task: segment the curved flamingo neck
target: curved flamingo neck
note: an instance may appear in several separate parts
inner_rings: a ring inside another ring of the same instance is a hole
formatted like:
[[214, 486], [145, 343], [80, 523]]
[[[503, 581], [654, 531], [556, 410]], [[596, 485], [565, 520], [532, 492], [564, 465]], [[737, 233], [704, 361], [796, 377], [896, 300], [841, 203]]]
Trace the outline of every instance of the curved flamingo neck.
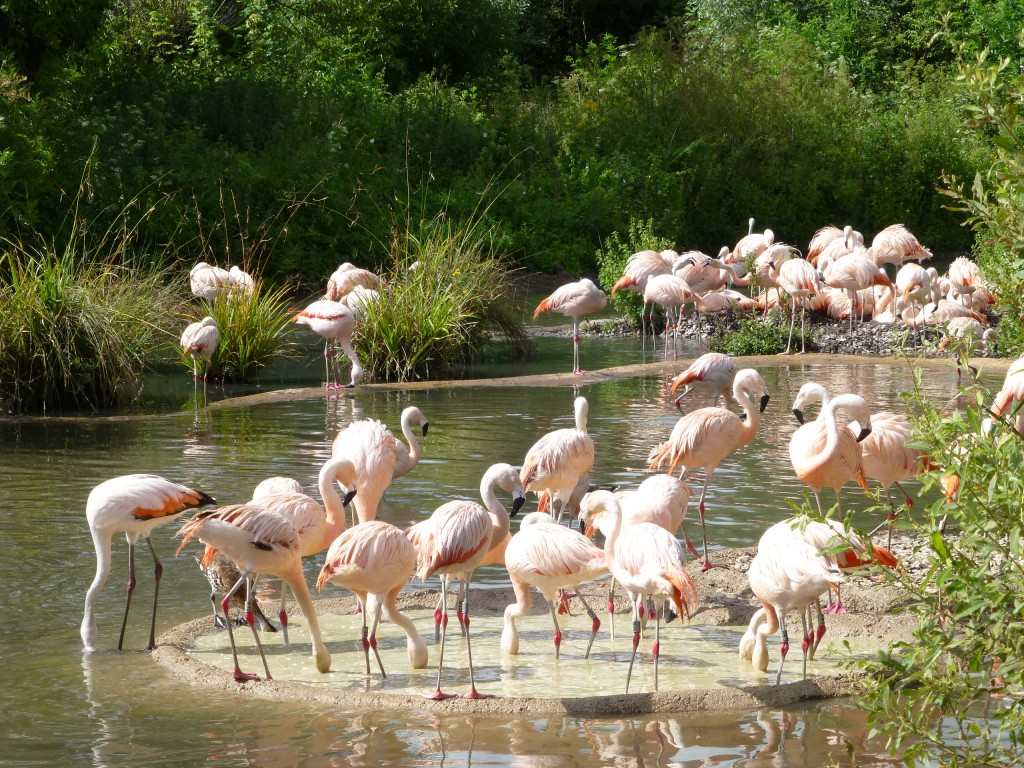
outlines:
[[80, 631], [85, 651], [94, 651], [97, 632], [95, 620], [95, 599], [107, 580], [110, 571], [111, 561], [112, 537], [107, 531], [92, 529], [92, 536], [95, 548], [97, 564], [96, 573], [86, 595], [84, 613]]
[[575, 416], [575, 423], [576, 429], [587, 434], [587, 425], [589, 405], [587, 399], [580, 397], [576, 399], [574, 406]]
[[409, 470], [416, 466], [420, 459], [420, 447], [417, 436], [412, 428], [411, 421], [411, 412], [404, 412], [401, 421], [401, 429], [408, 445], [408, 460], [407, 465]]
[[[344, 531], [346, 524], [346, 516], [344, 504], [335, 484], [336, 480], [348, 486], [354, 486], [355, 474], [355, 467], [348, 458], [336, 457], [327, 461], [322, 467], [318, 477], [318, 483], [319, 491], [324, 503], [326, 515], [326, 527], [320, 549], [326, 548]], [[345, 476], [341, 477], [343, 471]]]
[[288, 584], [307, 622], [312, 646], [312, 654], [315, 658], [318, 671], [324, 674], [330, 670], [331, 660], [330, 653], [323, 641], [314, 604], [301, 570], [301, 564], [297, 563], [295, 567], [289, 571], [281, 574], [281, 578]]
[[402, 629], [407, 637], [407, 649], [410, 662], [414, 668], [425, 667], [428, 654], [426, 645], [412, 621], [397, 608], [397, 591], [388, 594], [383, 606], [390, 620]]
[[733, 389], [734, 397], [742, 408], [746, 417], [741, 428], [745, 438], [744, 444], [749, 441], [755, 436], [759, 426], [760, 415], [759, 404], [755, 402], [753, 396], [743, 381], [735, 381]]
[[495, 493], [495, 486], [498, 480], [498, 472], [492, 467], [486, 472], [481, 480], [480, 489], [480, 494], [485, 506], [491, 517], [493, 528], [490, 545], [490, 549], [498, 545], [510, 534], [510, 518], [507, 511]]

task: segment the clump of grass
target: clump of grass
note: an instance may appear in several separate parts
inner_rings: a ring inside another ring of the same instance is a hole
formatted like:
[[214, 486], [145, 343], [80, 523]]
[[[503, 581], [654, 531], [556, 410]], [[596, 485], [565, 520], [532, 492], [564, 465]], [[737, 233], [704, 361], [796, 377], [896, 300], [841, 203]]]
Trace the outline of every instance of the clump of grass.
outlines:
[[11, 239], [2, 240], [0, 259], [0, 340], [0, 405], [8, 412], [43, 411], [68, 408], [98, 410], [137, 397], [143, 373], [170, 341], [170, 330], [182, 312], [182, 285], [163, 270], [152, 270], [123, 263], [125, 240], [118, 235], [105, 257], [84, 246], [84, 237], [70, 237], [62, 250], [39, 239], [38, 246]]
[[[286, 342], [292, 328], [292, 311], [289, 286], [270, 287], [258, 279], [253, 292], [233, 291], [203, 303], [204, 309], [200, 311], [201, 316], [211, 315], [217, 322], [220, 333], [220, 341], [208, 365], [208, 373], [215, 378], [238, 382], [247, 382], [275, 359], [293, 353]], [[183, 364], [192, 370], [193, 360], [182, 351], [181, 358]]]
[[513, 354], [525, 352], [529, 347], [528, 337], [514, 310], [512, 274], [497, 253], [495, 232], [476, 218], [457, 222], [442, 214], [394, 232], [390, 248], [393, 259], [380, 300], [366, 304], [364, 318], [357, 328], [354, 346], [368, 374], [379, 380], [406, 381], [457, 375], [461, 366], [479, 357], [484, 347], [495, 339], [511, 344]]
[[[735, 356], [748, 356], [776, 354], [785, 351], [789, 332], [789, 317], [773, 307], [765, 321], [758, 318], [743, 317], [738, 320], [738, 328], [722, 330], [717, 330], [710, 338], [709, 345], [711, 350]], [[798, 323], [794, 330], [792, 343], [797, 349], [801, 343], [801, 331]], [[809, 330], [807, 336], [810, 341]]]

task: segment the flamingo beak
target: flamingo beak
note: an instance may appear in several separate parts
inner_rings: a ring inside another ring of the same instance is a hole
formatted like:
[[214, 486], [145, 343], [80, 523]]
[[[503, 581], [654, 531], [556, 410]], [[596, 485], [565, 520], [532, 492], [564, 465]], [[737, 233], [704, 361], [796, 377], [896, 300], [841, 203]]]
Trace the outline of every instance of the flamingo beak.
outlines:
[[352, 489], [345, 494], [342, 499], [343, 505], [346, 506], [351, 503], [352, 499], [356, 496], [357, 491], [356, 489]]
[[764, 412], [769, 402], [770, 398], [769, 394], [766, 393], [761, 396], [759, 411], [762, 413]]
[[422, 436], [427, 436], [429, 426], [429, 422], [424, 422], [421, 428]]
[[515, 517], [525, 504], [526, 500], [525, 496], [522, 492], [518, 491], [514, 493], [511, 514], [510, 512], [510, 517]]
[[801, 409], [793, 408], [792, 411], [799, 424], [803, 425], [805, 423], [804, 416]]
[[584, 521], [585, 526], [584, 530], [584, 534], [587, 539], [591, 538], [593, 534], [594, 528], [593, 524]]
[[682, 412], [681, 405], [682, 395], [679, 396], [679, 397], [675, 399], [674, 404], [677, 409], [681, 412]]
[[870, 426], [864, 426], [861, 430], [857, 437], [857, 442], [861, 442], [868, 436], [869, 436], [872, 430], [871, 430]]

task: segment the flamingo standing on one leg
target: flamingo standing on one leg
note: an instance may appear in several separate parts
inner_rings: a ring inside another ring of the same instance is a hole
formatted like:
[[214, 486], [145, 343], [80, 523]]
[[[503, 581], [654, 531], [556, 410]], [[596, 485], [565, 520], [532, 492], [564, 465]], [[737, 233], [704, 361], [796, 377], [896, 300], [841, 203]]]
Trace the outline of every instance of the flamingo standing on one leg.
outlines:
[[419, 425], [422, 436], [427, 436], [429, 422], [420, 409], [414, 406], [407, 406], [403, 411], [401, 419], [401, 429], [408, 445], [395, 437], [381, 421], [372, 419], [354, 421], [337, 435], [333, 443], [332, 452], [335, 457], [345, 457], [351, 461], [356, 470], [354, 507], [360, 523], [375, 519], [380, 502], [393, 479], [408, 474], [418, 464], [421, 454], [419, 442], [413, 428], [413, 423]]
[[[222, 606], [227, 620], [230, 597], [244, 584], [247, 588], [247, 606], [253, 601], [254, 574], [267, 574], [281, 577], [291, 589], [307, 621], [312, 644], [312, 651], [318, 671], [324, 674], [330, 670], [331, 656], [321, 638], [316, 612], [302, 569], [299, 537], [292, 522], [281, 514], [250, 505], [230, 505], [213, 510], [203, 511], [184, 523], [178, 533], [183, 539], [179, 551], [195, 536], [208, 545], [204, 559], [216, 551], [221, 551], [235, 562], [242, 571], [242, 577], [223, 598]], [[255, 675], [243, 673], [239, 666], [230, 619], [227, 623], [235, 666], [234, 677], [238, 682], [255, 679]], [[245, 613], [262, 660], [267, 680], [271, 676], [250, 608]]]
[[106, 480], [93, 488], [87, 500], [86, 515], [95, 549], [97, 562], [96, 574], [86, 594], [85, 607], [80, 632], [85, 651], [95, 651], [97, 632], [95, 617], [95, 601], [110, 572], [112, 536], [123, 531], [128, 542], [129, 554], [129, 577], [125, 609], [117, 649], [121, 651], [132, 595], [136, 585], [135, 568], [135, 544], [140, 536], [144, 536], [153, 558], [155, 585], [149, 643], [146, 650], [155, 649], [155, 626], [158, 591], [163, 568], [153, 548], [150, 537], [153, 530], [174, 520], [185, 511], [215, 503], [213, 497], [156, 475], [132, 474]]
[[[374, 652], [382, 677], [386, 677], [377, 647], [376, 631], [383, 608], [391, 620], [405, 631], [407, 638], [407, 653], [411, 667], [417, 669], [426, 667], [428, 660], [427, 648], [411, 620], [397, 609], [396, 598], [414, 571], [416, 562], [416, 548], [400, 529], [386, 522], [373, 520], [345, 530], [331, 544], [317, 581], [318, 592], [327, 581], [350, 590], [356, 595], [362, 607], [362, 642], [366, 663], [366, 673], [370, 674], [369, 649]], [[367, 614], [372, 611], [374, 615], [372, 629], [367, 633]], [[367, 603], [368, 595], [374, 598], [375, 606]]]
[[[820, 514], [825, 515], [820, 493], [823, 487], [830, 487], [834, 489], [840, 514], [842, 514], [840, 488], [852, 479], [867, 491], [867, 485], [863, 469], [861, 442], [871, 433], [871, 414], [866, 402], [859, 395], [847, 394], [831, 399], [818, 420], [804, 424], [792, 434], [789, 449], [791, 462], [796, 474], [814, 493]], [[840, 409], [851, 415], [862, 428], [856, 437], [848, 427], [837, 424], [836, 413]], [[803, 402], [799, 394], [792, 408], [795, 413], [800, 412]]]
[[535, 320], [543, 312], [554, 311], [571, 318], [573, 322], [573, 375], [579, 375], [587, 372], [580, 367], [579, 352], [579, 332], [580, 318], [585, 315], [602, 311], [607, 305], [607, 295], [589, 279], [584, 278], [579, 281], [561, 286], [545, 299], [538, 304], [533, 316]]
[[363, 369], [353, 348], [351, 343], [355, 322], [355, 315], [349, 307], [339, 302], [324, 299], [313, 302], [295, 316], [293, 322], [307, 325], [316, 333], [325, 338], [325, 372], [327, 377], [326, 388], [333, 389], [341, 387], [335, 375], [332, 383], [330, 360], [333, 354], [331, 347], [332, 340], [339, 343], [352, 364], [350, 382], [344, 387], [351, 388], [361, 382], [363, 377]]
[[[504, 627], [501, 639], [501, 648], [506, 654], [518, 654], [519, 638], [515, 620], [529, 614], [531, 606], [530, 587], [536, 587], [547, 600], [554, 625], [555, 658], [559, 657], [562, 635], [558, 622], [556, 608], [556, 595], [560, 590], [593, 580], [607, 573], [606, 555], [579, 532], [553, 523], [551, 517], [542, 513], [533, 513], [522, 520], [519, 532], [512, 536], [505, 550], [505, 561], [517, 602], [507, 606], [504, 612]], [[581, 595], [577, 595], [592, 620], [592, 631], [584, 656], [588, 658], [595, 637], [600, 627], [600, 620]]]
[[631, 595], [633, 604], [633, 639], [632, 652], [626, 684], [627, 694], [640, 634], [640, 607], [644, 596], [650, 596], [656, 604], [656, 630], [652, 653], [655, 669], [654, 689], [658, 691], [658, 662], [660, 654], [660, 609], [666, 601], [671, 600], [680, 616], [689, 616], [697, 601], [696, 587], [685, 568], [685, 556], [681, 545], [674, 536], [660, 527], [651, 523], [639, 523], [623, 529], [621, 510], [613, 494], [607, 491], [595, 491], [586, 495], [581, 504], [581, 515], [591, 528], [602, 517], [607, 517], [605, 549], [608, 569], [612, 575]]
[[728, 403], [737, 369], [733, 358], [725, 353], [709, 352], [700, 356], [671, 382], [669, 394], [673, 395], [679, 387], [685, 385], [686, 389], [676, 398], [675, 404], [678, 409], [682, 398], [693, 389], [715, 392], [714, 404], [716, 407], [720, 396]]
[[[713, 567], [708, 555], [705, 519], [705, 499], [708, 486], [717, 466], [731, 453], [750, 442], [756, 434], [761, 414], [768, 403], [769, 397], [764, 380], [755, 369], [743, 369], [736, 374], [733, 385], [733, 396], [745, 411], [743, 419], [725, 408], [709, 407], [698, 409], [681, 417], [676, 424], [668, 440], [652, 449], [648, 457], [649, 469], [654, 470], [666, 464], [669, 475], [679, 466], [681, 479], [688, 469], [704, 467], [705, 479], [698, 507], [701, 519], [704, 545], [704, 571]], [[755, 398], [759, 398], [759, 405], [755, 405]]]
[[208, 371], [209, 363], [219, 343], [220, 335], [218, 324], [213, 316], [207, 316], [200, 321], [187, 326], [182, 335], [180, 341], [184, 354], [192, 358], [194, 373], [194, 397], [196, 392], [198, 377], [198, 357], [204, 358], [204, 402], [206, 398]]
[[[594, 464], [594, 442], [587, 432], [588, 402], [585, 397], [580, 396], [574, 400], [575, 428], [559, 429], [544, 435], [527, 451], [520, 474], [521, 485], [525, 490], [548, 491], [551, 497], [552, 513], [560, 523], [570, 498], [582, 474], [589, 473]], [[558, 504], [557, 515], [555, 511], [556, 500]]]
[[[752, 561], [747, 575], [754, 595], [762, 602], [763, 613], [756, 613], [747, 632], [746, 640], [741, 640], [741, 657], [748, 651], [755, 667], [764, 672], [768, 667], [767, 636], [781, 629], [782, 635], [780, 663], [775, 682], [780, 684], [783, 665], [789, 649], [789, 640], [784, 618], [790, 610], [799, 610], [803, 626], [804, 678], [810, 642], [806, 616], [807, 608], [831, 587], [837, 590], [842, 578], [812, 546], [795, 539], [783, 546], [761, 548]], [[749, 638], [753, 635], [753, 648], [749, 647]]]
[[469, 630], [470, 622], [468, 600], [469, 585], [474, 571], [488, 552], [491, 542], [503, 538], [509, 531], [509, 515], [497, 498], [493, 487], [498, 486], [513, 493], [513, 512], [518, 511], [525, 499], [517, 473], [510, 465], [500, 463], [491, 466], [481, 480], [480, 493], [486, 507], [469, 500], [450, 501], [437, 508], [428, 519], [411, 526], [405, 533], [416, 547], [418, 555], [417, 575], [422, 582], [436, 574], [441, 577], [441, 592], [438, 608], [435, 612], [435, 624], [440, 627], [440, 644], [436, 692], [427, 698], [435, 700], [451, 698], [451, 694], [442, 693], [440, 685], [443, 666], [443, 654], [448, 620], [447, 599], [448, 583], [452, 577], [459, 581], [457, 616], [466, 638], [470, 672], [470, 690], [464, 698], [487, 698], [476, 689]]

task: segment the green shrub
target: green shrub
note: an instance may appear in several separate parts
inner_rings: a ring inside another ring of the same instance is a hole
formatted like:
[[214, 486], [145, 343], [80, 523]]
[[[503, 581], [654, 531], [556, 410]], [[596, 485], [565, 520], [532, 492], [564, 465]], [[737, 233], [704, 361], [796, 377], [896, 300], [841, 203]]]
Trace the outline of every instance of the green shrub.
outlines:
[[631, 219], [625, 237], [614, 230], [605, 240], [602, 246], [597, 252], [596, 257], [599, 268], [599, 279], [601, 287], [609, 294], [609, 298], [616, 311], [625, 316], [634, 324], [639, 325], [640, 315], [643, 308], [643, 300], [639, 294], [629, 291], [620, 291], [611, 296], [611, 289], [620, 277], [630, 256], [635, 253], [647, 249], [659, 251], [675, 247], [669, 239], [654, 235], [654, 226], [652, 218], [645, 221]]
[[[740, 317], [738, 323], [738, 329], [731, 328], [728, 318], [716, 316], [712, 319], [714, 329], [709, 336], [710, 350], [736, 356], [770, 355], [785, 351], [789, 333], [788, 313], [783, 313], [777, 308], [773, 308], [765, 321], [749, 317]], [[800, 348], [802, 337], [798, 319], [793, 332], [792, 349]], [[810, 331], [806, 331], [806, 338], [810, 340]]]
[[493, 337], [512, 345], [514, 353], [528, 349], [528, 338], [516, 315], [510, 273], [493, 247], [495, 232], [478, 218], [454, 222], [443, 213], [429, 220], [409, 221], [394, 232], [390, 249], [393, 259], [381, 300], [367, 304], [363, 321], [358, 325], [354, 345], [367, 373], [378, 380], [401, 381], [444, 377], [459, 373], [462, 365], [476, 358]]

